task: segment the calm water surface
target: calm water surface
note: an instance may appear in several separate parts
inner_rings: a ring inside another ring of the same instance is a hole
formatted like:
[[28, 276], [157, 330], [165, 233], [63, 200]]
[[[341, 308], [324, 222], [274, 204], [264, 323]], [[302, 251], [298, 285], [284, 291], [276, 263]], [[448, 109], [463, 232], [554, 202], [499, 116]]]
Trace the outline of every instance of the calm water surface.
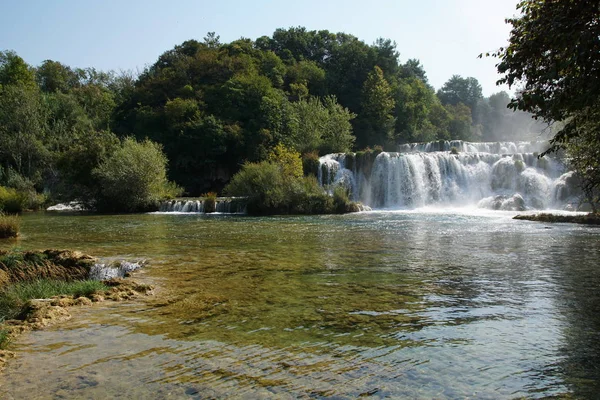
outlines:
[[512, 214], [429, 211], [408, 212], [378, 212], [339, 216], [252, 218], [247, 217], [161, 214], [106, 216], [28, 214], [23, 217], [22, 236], [18, 241], [0, 242], [0, 248], [19, 247], [23, 249], [74, 248], [98, 256], [150, 260], [150, 265], [137, 278], [157, 285], [157, 295], [125, 304], [102, 304], [88, 308], [73, 309], [74, 318], [65, 324], [23, 336], [14, 346], [20, 355], [0, 378], [0, 397], [9, 399], [86, 398], [355, 398], [360, 396], [378, 398], [541, 398], [565, 394], [593, 399], [600, 391], [600, 229], [569, 224], [546, 224], [510, 220]]

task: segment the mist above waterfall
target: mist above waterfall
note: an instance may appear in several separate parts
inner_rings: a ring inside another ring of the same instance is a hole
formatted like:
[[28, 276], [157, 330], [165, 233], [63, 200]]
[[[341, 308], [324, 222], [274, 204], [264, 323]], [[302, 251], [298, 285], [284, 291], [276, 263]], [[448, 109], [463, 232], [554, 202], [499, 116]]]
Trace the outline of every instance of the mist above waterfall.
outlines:
[[564, 208], [577, 201], [570, 173], [559, 158], [538, 158], [537, 154], [547, 148], [548, 142], [488, 142], [478, 143], [458, 141], [438, 141], [427, 143], [417, 143], [400, 145], [397, 152], [383, 152], [377, 155], [353, 153], [326, 155], [320, 159], [319, 181], [325, 186], [343, 185], [347, 187], [353, 199], [374, 208], [389, 208], [408, 209], [429, 206], [467, 206], [494, 209], [514, 210]]

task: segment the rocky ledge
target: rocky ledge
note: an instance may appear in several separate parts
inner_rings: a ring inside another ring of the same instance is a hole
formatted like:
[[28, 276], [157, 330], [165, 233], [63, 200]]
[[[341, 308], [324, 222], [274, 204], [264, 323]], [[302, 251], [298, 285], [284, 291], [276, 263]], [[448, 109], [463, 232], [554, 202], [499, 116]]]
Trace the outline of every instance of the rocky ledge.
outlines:
[[541, 213], [539, 214], [524, 214], [515, 216], [514, 219], [554, 223], [573, 223], [593, 225], [600, 225], [600, 214], [595, 214], [591, 213], [587, 214], [579, 214], [569, 215], [561, 214]]

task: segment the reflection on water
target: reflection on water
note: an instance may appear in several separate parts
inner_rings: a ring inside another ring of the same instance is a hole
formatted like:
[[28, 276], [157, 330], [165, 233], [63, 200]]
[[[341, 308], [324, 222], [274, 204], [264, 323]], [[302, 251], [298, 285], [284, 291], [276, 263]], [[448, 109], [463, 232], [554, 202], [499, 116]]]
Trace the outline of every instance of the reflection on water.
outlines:
[[259, 218], [188, 215], [77, 216], [35, 214], [24, 216], [23, 237], [16, 244], [22, 248], [70, 247], [96, 255], [150, 259], [151, 264], [140, 277], [159, 285], [158, 295], [129, 304], [109, 304], [76, 310], [76, 318], [64, 325], [24, 336], [16, 346], [21, 355], [0, 379], [0, 395], [12, 398], [83, 398], [221, 398], [234, 396], [252, 398], [354, 398], [358, 396], [428, 398], [482, 398], [543, 397], [567, 393], [588, 398], [598, 392], [600, 351], [600, 275], [596, 270], [600, 254], [599, 229], [569, 225], [549, 225], [511, 220], [508, 214], [471, 215], [467, 213], [421, 212], [387, 212], [340, 216]]

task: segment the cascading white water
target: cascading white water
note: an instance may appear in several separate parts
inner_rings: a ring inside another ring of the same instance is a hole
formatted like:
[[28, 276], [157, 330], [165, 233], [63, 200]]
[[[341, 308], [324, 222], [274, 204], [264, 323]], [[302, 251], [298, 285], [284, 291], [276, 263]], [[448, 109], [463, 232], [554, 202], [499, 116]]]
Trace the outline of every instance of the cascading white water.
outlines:
[[548, 147], [548, 142], [536, 142], [474, 143], [460, 141], [438, 142], [402, 145], [399, 152], [381, 152], [367, 167], [358, 154], [330, 154], [320, 158], [319, 181], [325, 186], [342, 184], [348, 188], [354, 200], [375, 208], [417, 208], [427, 206], [477, 206], [485, 208], [513, 210], [563, 208], [569, 203], [577, 201], [572, 184], [572, 173], [566, 171], [561, 161], [550, 157], [538, 159], [536, 153], [544, 151]]
[[[178, 199], [165, 201], [160, 205], [159, 212], [188, 213], [205, 213], [205, 200], [200, 198], [201, 199]], [[225, 214], [246, 214], [246, 202], [244, 198], [236, 197], [224, 197], [222, 198], [217, 198], [215, 204], [215, 212]]]

